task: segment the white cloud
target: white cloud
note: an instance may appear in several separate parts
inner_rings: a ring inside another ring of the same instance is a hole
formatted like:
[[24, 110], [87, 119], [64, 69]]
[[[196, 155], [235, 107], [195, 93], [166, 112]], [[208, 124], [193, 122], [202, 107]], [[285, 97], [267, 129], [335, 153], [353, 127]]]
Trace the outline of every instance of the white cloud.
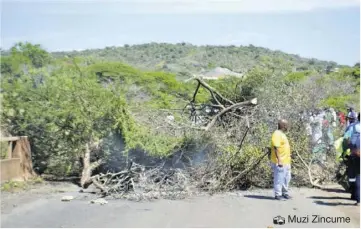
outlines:
[[[133, 0], [131, 4], [135, 6], [136, 11], [145, 13], [149, 12], [158, 13], [258, 13], [267, 12], [300, 11], [308, 11], [325, 8], [336, 8], [356, 6], [360, 5], [360, 0], [181, 0]], [[124, 3], [126, 2], [130, 5], [129, 1], [120, 1]]]
[[75, 0], [13, 0], [4, 0], [7, 4], [16, 3], [31, 3], [29, 4], [39, 3], [39, 10], [47, 14], [94, 14], [105, 13], [109, 14], [114, 13], [167, 13], [174, 14], [179, 13], [183, 14], [190, 13], [256, 13], [275, 12], [310, 11], [320, 9], [334, 9], [346, 7], [360, 7], [360, 0]]

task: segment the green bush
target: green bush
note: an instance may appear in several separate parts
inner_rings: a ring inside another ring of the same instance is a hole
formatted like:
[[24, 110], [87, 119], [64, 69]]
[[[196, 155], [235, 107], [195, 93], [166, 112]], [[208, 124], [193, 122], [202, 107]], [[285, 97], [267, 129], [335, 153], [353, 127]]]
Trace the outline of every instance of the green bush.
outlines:
[[309, 71], [304, 71], [300, 72], [294, 72], [290, 73], [285, 76], [285, 81], [291, 83], [300, 82], [305, 80], [310, 73]]

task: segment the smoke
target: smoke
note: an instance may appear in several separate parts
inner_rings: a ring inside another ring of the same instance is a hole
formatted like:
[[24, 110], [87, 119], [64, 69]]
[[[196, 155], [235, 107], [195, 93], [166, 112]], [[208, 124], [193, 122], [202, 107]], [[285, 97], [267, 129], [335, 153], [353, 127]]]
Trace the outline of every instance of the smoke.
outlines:
[[191, 168], [199, 166], [206, 164], [209, 158], [209, 155], [213, 152], [212, 147], [207, 146], [199, 147], [193, 147], [189, 149], [185, 150], [184, 149], [177, 151], [171, 155], [167, 157], [161, 157], [149, 155], [148, 153], [141, 149], [137, 149], [131, 150], [127, 153], [124, 152], [125, 148], [125, 142], [120, 134], [111, 134], [110, 136], [103, 140], [103, 145], [102, 147], [107, 156], [107, 160], [96, 172], [118, 172], [124, 170], [128, 166], [131, 161], [146, 167], [147, 168], [152, 168], [161, 166], [165, 169], [184, 169]]

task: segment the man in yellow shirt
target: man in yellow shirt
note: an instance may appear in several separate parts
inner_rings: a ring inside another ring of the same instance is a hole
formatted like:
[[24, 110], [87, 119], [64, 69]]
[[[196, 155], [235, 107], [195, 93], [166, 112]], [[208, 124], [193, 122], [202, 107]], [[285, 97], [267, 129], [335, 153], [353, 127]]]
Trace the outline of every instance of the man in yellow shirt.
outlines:
[[278, 129], [273, 133], [271, 143], [271, 165], [273, 170], [275, 199], [280, 201], [282, 198], [289, 199], [288, 190], [289, 183], [291, 179], [291, 152], [289, 142], [285, 133], [288, 128], [288, 121], [283, 119], [278, 122]]

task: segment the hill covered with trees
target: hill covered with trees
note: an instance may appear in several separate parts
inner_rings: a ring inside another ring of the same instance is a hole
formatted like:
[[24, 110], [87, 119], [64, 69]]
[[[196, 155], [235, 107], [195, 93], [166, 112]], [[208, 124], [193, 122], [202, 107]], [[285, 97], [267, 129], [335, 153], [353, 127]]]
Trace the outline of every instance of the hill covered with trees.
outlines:
[[269, 49], [251, 45], [247, 46], [197, 46], [186, 43], [171, 44], [163, 43], [148, 43], [150, 44], [132, 45], [125, 45], [122, 47], [107, 47], [104, 49], [94, 49], [81, 51], [65, 52], [57, 52], [52, 54], [56, 57], [62, 57], [66, 56], [70, 57], [79, 56], [107, 61], [119, 61], [144, 70], [150, 70], [174, 72], [180, 75], [185, 75], [201, 73], [211, 70], [217, 67], [223, 67], [239, 73], [245, 73], [255, 67], [269, 69], [281, 69], [285, 72], [290, 71], [299, 71], [310, 70], [323, 71], [328, 68], [334, 68], [338, 66], [336, 62], [331, 62], [314, 59], [303, 58], [298, 55], [289, 54], [279, 51], [273, 51]]

